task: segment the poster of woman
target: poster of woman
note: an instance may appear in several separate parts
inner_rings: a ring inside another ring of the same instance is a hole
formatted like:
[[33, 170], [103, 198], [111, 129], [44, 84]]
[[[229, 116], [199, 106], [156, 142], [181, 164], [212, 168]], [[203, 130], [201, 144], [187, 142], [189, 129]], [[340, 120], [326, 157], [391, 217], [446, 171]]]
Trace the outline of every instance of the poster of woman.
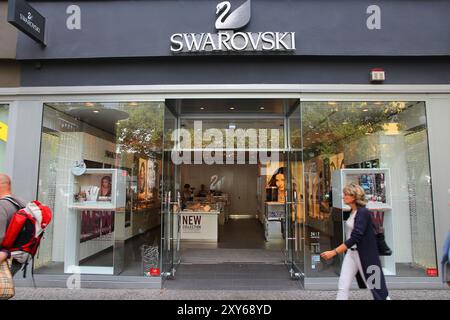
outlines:
[[139, 158], [139, 162], [138, 181], [138, 199], [140, 200], [144, 200], [146, 199], [147, 189], [147, 177], [148, 171], [147, 167], [148, 163], [146, 159]]

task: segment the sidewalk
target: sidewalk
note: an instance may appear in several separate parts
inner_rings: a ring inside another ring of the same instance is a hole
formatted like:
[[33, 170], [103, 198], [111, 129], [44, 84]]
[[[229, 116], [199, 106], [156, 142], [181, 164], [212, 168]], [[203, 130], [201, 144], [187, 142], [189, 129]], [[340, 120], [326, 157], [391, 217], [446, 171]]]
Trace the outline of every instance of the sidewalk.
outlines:
[[[336, 291], [305, 291], [301, 290], [295, 291], [291, 290], [287, 291], [234, 291], [228, 290], [224, 291], [210, 290], [170, 290], [166, 289], [158, 290], [140, 290], [118, 289], [113, 290], [107, 289], [85, 289], [73, 290], [58, 288], [26, 288], [20, 287], [16, 289], [16, 295], [14, 299], [21, 300], [114, 300], [222, 300], [334, 300], [336, 296]], [[390, 297], [394, 300], [450, 300], [450, 289], [442, 290], [390, 290]], [[363, 290], [356, 290], [351, 292], [351, 299], [366, 300], [372, 300], [370, 292]]]

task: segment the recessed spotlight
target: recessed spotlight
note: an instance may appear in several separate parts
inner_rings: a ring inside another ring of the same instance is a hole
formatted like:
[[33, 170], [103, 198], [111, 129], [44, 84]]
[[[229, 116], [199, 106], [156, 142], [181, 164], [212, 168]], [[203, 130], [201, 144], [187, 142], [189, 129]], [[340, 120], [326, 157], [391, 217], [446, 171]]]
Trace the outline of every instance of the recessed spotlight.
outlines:
[[228, 108], [231, 110], [232, 110], [236, 109], [233, 107]]
[[205, 108], [204, 107], [200, 107], [200, 110], [204, 110]]
[[260, 110], [264, 110], [266, 108], [264, 107], [260, 107]]

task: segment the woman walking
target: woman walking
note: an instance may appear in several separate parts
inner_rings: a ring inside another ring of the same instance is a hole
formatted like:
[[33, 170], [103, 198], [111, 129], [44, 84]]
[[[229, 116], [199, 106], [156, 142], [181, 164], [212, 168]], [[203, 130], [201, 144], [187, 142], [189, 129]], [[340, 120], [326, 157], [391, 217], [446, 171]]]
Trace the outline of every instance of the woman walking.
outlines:
[[322, 253], [321, 257], [326, 260], [331, 259], [339, 254], [346, 252], [342, 266], [339, 280], [338, 289], [337, 300], [348, 300], [351, 284], [354, 277], [360, 275], [363, 283], [363, 287], [369, 288], [375, 300], [390, 300], [378, 252], [377, 244], [370, 213], [366, 207], [365, 194], [364, 190], [361, 186], [352, 183], [346, 186], [343, 190], [344, 195], [343, 198], [345, 204], [351, 206], [351, 213], [345, 224], [346, 236], [346, 241], [342, 244], [333, 250]]

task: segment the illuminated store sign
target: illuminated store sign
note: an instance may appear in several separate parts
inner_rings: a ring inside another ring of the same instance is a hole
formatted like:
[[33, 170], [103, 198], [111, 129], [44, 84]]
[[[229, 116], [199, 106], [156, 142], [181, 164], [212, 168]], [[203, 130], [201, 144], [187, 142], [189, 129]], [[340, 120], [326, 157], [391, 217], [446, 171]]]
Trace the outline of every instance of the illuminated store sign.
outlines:
[[255, 52], [292, 51], [296, 49], [295, 40], [295, 32], [259, 32], [255, 33], [249, 32], [233, 32], [244, 27], [249, 23], [251, 16], [251, 0], [247, 0], [246, 2], [232, 12], [230, 2], [225, 1], [218, 4], [216, 10], [217, 19], [215, 25], [219, 33], [176, 33], [171, 36], [171, 52], [176, 53], [193, 53], [216, 52], [240, 52], [244, 51]]

